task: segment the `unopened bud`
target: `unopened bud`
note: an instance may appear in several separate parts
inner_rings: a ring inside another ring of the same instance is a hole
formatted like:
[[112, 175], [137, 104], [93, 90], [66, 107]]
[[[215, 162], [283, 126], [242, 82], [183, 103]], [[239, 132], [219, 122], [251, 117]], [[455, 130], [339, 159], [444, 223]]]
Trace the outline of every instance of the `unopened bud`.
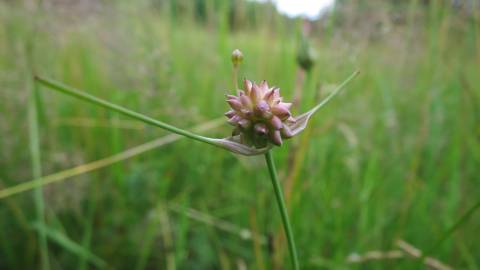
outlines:
[[315, 61], [316, 55], [315, 51], [314, 51], [306, 37], [302, 37], [297, 55], [297, 62], [300, 67], [306, 71], [309, 71], [313, 66]]
[[232, 52], [231, 59], [234, 66], [235, 67], [237, 67], [243, 60], [243, 55], [241, 51], [237, 49], [236, 49]]

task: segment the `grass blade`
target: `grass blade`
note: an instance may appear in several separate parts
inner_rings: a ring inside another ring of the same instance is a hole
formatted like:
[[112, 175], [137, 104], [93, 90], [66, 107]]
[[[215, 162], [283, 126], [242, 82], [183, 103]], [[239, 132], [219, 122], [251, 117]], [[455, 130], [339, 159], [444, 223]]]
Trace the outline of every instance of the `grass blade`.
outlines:
[[476, 210], [480, 209], [480, 200], [473, 205], [473, 206], [469, 208], [467, 212], [466, 212], [447, 230], [442, 235], [422, 257], [422, 259], [427, 255], [431, 254], [433, 252], [439, 247], [441, 246], [446, 239], [450, 236], [474, 214]]
[[37, 222], [33, 224], [33, 228], [39, 232], [46, 235], [49, 238], [67, 250], [74, 254], [84, 258], [99, 268], [103, 268], [107, 266], [106, 262], [78, 244], [70, 239], [66, 236], [59, 232], [44, 225]]

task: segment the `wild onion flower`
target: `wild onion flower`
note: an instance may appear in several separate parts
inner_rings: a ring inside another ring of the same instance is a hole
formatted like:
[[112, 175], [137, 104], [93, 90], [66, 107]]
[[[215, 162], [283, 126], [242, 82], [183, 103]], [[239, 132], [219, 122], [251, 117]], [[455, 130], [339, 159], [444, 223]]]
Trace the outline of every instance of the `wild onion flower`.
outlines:
[[227, 101], [231, 108], [225, 115], [228, 119], [228, 123], [234, 126], [233, 136], [239, 136], [239, 141], [244, 144], [258, 148], [266, 147], [270, 143], [278, 146], [282, 145], [283, 139], [287, 139], [293, 136], [290, 126], [296, 121], [292, 116], [290, 110], [292, 103], [284, 103], [280, 93], [280, 89], [276, 87], [269, 87], [265, 80], [258, 84], [245, 79], [244, 82], [244, 90], [238, 90], [238, 95], [227, 95]]
[[[292, 116], [290, 111], [291, 103], [283, 102], [279, 88], [269, 87], [266, 81], [257, 84], [247, 80], [244, 81], [244, 89], [238, 91], [238, 95], [227, 95], [227, 101], [232, 109], [225, 114], [228, 118], [228, 122], [235, 127], [231, 137], [221, 139], [205, 137], [176, 127], [123, 107], [109, 102], [84, 92], [67, 86], [55, 81], [35, 76], [37, 82], [49, 88], [91, 103], [117, 112], [148, 124], [153, 125], [185, 137], [219, 147], [235, 153], [249, 156], [264, 154], [271, 178], [285, 231], [288, 241], [289, 249], [292, 260], [292, 269], [299, 270], [299, 262], [292, 232], [283, 196], [270, 149], [275, 145], [282, 145], [283, 140], [293, 137], [304, 129], [312, 115], [330, 100], [334, 96], [352, 79], [359, 73], [355, 72], [322, 101], [312, 109], [296, 117]], [[232, 61], [240, 61], [244, 57], [236, 53], [235, 59], [232, 56]], [[234, 69], [238, 70], [238, 62], [234, 63]]]

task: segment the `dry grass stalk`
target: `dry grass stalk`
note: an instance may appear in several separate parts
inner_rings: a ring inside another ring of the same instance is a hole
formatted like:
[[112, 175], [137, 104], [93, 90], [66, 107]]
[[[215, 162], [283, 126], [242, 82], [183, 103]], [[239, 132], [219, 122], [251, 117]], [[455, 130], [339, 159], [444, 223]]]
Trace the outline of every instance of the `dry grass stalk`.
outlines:
[[[63, 180], [102, 168], [138, 155], [161, 146], [171, 143], [183, 137], [176, 134], [171, 134], [157, 139], [132, 148], [111, 156], [78, 166], [62, 171], [19, 184], [15, 186], [0, 190], [0, 199], [4, 198], [27, 191], [39, 186], [43, 186], [57, 182], [63, 181]], [[223, 123], [223, 118], [221, 119], [217, 119], [207, 122], [195, 127], [193, 130], [198, 131], [206, 131], [219, 126]]]
[[[354, 253], [347, 257], [347, 263], [364, 263], [369, 261], [378, 260], [401, 259], [409, 257], [412, 257], [416, 259], [422, 259], [422, 251], [410, 244], [403, 240], [399, 239], [395, 243], [399, 250], [381, 251], [375, 250], [366, 252], [365, 254], [361, 255]], [[452, 270], [453, 268], [445, 264], [434, 258], [428, 256], [423, 259], [423, 263], [427, 266], [432, 269], [439, 270]]]

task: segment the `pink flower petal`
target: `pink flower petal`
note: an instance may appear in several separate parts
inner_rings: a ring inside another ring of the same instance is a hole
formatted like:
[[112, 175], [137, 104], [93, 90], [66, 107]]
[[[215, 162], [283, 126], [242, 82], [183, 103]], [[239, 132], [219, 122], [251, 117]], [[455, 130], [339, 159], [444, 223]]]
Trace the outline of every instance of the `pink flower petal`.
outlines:
[[250, 109], [252, 109], [253, 105], [251, 100], [250, 97], [246, 96], [247, 95], [242, 95], [241, 97], [240, 95], [240, 100], [242, 105]]
[[287, 108], [285, 109], [290, 110], [292, 105], [292, 103], [281, 102], [276, 106], [281, 106]]
[[250, 97], [251, 97], [253, 103], [257, 103], [262, 98], [262, 94], [260, 88], [255, 84], [254, 83], [251, 89]]
[[231, 118], [236, 115], [236, 112], [232, 110], [230, 110], [224, 114], [226, 117]]
[[290, 111], [284, 106], [280, 106], [282, 105], [280, 103], [272, 108], [272, 113], [278, 117], [283, 121], [289, 118], [291, 115]]
[[267, 84], [266, 80], [264, 80], [260, 83], [259, 87], [263, 94], [264, 94], [269, 90], [268, 83]]
[[226, 95], [228, 101], [229, 100], [238, 100], [240, 99], [236, 96], [232, 95]]
[[273, 116], [270, 121], [272, 127], [277, 130], [281, 129], [283, 125], [281, 120], [277, 116]]
[[262, 116], [269, 111], [270, 108], [268, 104], [264, 100], [260, 100], [255, 106], [254, 111], [258, 116]]
[[271, 138], [273, 143], [278, 146], [281, 146], [282, 145], [282, 141], [281, 134], [279, 130], [275, 130], [274, 132], [270, 133], [270, 138]]
[[236, 115], [234, 116], [228, 120], [226, 121], [230, 124], [234, 126], [237, 126], [240, 120], [242, 120], [242, 118], [240, 116]]
[[228, 103], [231, 107], [233, 109], [237, 111], [240, 111], [242, 109], [242, 105], [241, 105], [240, 101], [239, 101], [236, 99], [230, 99], [226, 101], [228, 102]]
[[244, 90], [247, 95], [250, 95], [251, 90], [252, 86], [252, 82], [250, 80], [244, 79]]

